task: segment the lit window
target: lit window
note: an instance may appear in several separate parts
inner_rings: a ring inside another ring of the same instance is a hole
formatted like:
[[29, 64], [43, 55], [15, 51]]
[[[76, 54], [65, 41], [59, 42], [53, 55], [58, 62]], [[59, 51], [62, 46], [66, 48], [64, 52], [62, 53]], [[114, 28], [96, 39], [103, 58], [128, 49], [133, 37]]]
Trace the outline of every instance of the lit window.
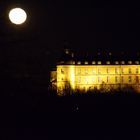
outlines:
[[64, 74], [64, 70], [62, 68], [61, 70], [61, 74]]
[[121, 64], [125, 64], [125, 61], [121, 61]]
[[115, 80], [116, 84], [118, 81], [118, 77], [116, 75]]
[[98, 61], [98, 64], [101, 64], [101, 61]]
[[107, 84], [109, 81], [109, 77], [107, 75]]
[[95, 70], [93, 68], [92, 70], [93, 74], [95, 74]]
[[77, 64], [81, 64], [80, 60], [79, 62], [78, 60]]
[[78, 69], [78, 74], [81, 74], [81, 69]]
[[109, 73], [109, 69], [107, 67], [107, 73]]
[[101, 72], [99, 68], [98, 69], [98, 74], [102, 73]]
[[110, 64], [110, 61], [107, 61], [106, 64]]
[[86, 62], [85, 60], [85, 64], [88, 64], [87, 60]]
[[72, 61], [72, 64], [75, 64], [75, 61]]
[[119, 73], [119, 69], [117, 68], [115, 68], [115, 73], [118, 74]]
[[88, 69], [85, 69], [85, 74], [88, 74]]
[[79, 76], [78, 78], [78, 83], [82, 82], [81, 81], [81, 78]]
[[135, 61], [135, 64], [139, 64], [139, 61]]
[[88, 83], [88, 78], [85, 78], [85, 82]]
[[92, 61], [92, 64], [96, 64], [96, 62], [94, 61]]
[[131, 68], [128, 69], [129, 75], [131, 72]]
[[117, 61], [115, 61], [115, 64], [119, 64], [119, 62]]
[[94, 80], [96, 79], [92, 78], [92, 82], [96, 81]]
[[139, 72], [139, 69], [137, 67], [136, 69], [136, 74], [140, 73]]
[[98, 78], [98, 83], [102, 82], [101, 81], [101, 78], [99, 76]]
[[128, 64], [132, 64], [132, 61], [128, 61]]
[[128, 77], [128, 82], [131, 82], [132, 80], [131, 76]]
[[124, 72], [124, 69], [122, 67], [121, 71], [123, 75]]

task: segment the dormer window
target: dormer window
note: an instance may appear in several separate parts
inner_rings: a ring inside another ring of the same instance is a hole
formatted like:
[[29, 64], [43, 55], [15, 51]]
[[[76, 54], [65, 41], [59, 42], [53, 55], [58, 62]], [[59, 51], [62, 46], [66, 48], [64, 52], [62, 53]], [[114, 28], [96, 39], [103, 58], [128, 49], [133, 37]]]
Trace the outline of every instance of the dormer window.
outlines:
[[98, 61], [98, 64], [101, 64], [101, 61]]
[[135, 64], [139, 64], [139, 61], [135, 61]]
[[110, 61], [107, 61], [106, 64], [110, 64]]
[[85, 61], [85, 64], [88, 64], [88, 61]]
[[115, 61], [115, 64], [119, 64], [119, 62], [117, 61]]
[[75, 61], [72, 61], [72, 64], [75, 64]]
[[121, 64], [125, 64], [125, 61], [121, 61]]
[[128, 64], [132, 64], [132, 61], [128, 61]]
[[81, 64], [80, 60], [79, 62], [78, 60], [77, 64]]
[[94, 61], [92, 61], [92, 64], [96, 64], [96, 62]]

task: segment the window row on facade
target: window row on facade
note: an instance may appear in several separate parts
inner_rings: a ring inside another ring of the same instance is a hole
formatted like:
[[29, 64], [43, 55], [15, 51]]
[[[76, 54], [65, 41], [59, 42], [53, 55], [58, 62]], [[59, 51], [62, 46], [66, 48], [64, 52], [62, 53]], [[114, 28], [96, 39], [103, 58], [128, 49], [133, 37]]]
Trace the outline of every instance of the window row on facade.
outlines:
[[99, 74], [104, 73], [109, 74], [113, 73], [118, 74], [122, 73], [123, 74], [127, 73], [130, 74], [138, 74], [139, 72], [139, 68], [131, 69], [133, 68], [123, 68], [119, 69], [121, 68], [113, 68], [115, 69], [110, 68], [112, 69], [106, 68], [107, 69], [103, 68], [104, 69], [100, 68], [94, 69], [89, 68], [88, 70], [88, 68], [82, 69], [78, 68], [80, 69], [77, 69], [77, 74], [83, 74], [81, 73], [86, 74], [96, 74], [94, 73]]
[[87, 77], [83, 78], [79, 77], [77, 79], [77, 83], [80, 83], [78, 84], [82, 83], [86, 84], [95, 83], [103, 83], [101, 82], [110, 83], [114, 83], [112, 82], [119, 83], [124, 83], [122, 82], [127, 83], [139, 83], [140, 81], [140, 77], [138, 76], [130, 76], [126, 77], [122, 76], [121, 77], [117, 76], [113, 77], [113, 78], [109, 76], [102, 78], [104, 77], [100, 77], [98, 76], [97, 78], [93, 77]]

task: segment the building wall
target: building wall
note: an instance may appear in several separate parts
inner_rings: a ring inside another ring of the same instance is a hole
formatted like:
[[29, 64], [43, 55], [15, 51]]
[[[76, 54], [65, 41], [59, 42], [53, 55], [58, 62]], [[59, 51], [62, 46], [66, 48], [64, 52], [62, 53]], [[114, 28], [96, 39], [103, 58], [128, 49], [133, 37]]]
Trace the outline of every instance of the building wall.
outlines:
[[71, 88], [76, 89], [84, 89], [86, 90], [91, 89], [96, 87], [96, 88], [100, 89], [102, 85], [111, 86], [117, 87], [121, 85], [121, 86], [126, 85], [131, 85], [136, 86], [134, 85], [139, 85], [140, 75], [140, 65], [57, 65], [57, 89], [63, 90], [65, 87], [71, 86]]

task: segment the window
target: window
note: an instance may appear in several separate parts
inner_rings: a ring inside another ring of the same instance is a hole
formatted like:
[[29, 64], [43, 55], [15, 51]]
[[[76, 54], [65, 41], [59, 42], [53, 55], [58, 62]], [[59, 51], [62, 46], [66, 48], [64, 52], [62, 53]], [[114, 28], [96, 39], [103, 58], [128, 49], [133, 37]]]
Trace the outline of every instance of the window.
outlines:
[[139, 69], [137, 67], [136, 69], [136, 74], [140, 73], [139, 72]]
[[118, 77], [116, 75], [115, 80], [116, 84], [118, 81]]
[[101, 72], [99, 68], [98, 69], [98, 74], [102, 73]]
[[107, 75], [107, 84], [109, 81], [109, 77]]
[[109, 73], [109, 69], [107, 67], [107, 73]]
[[86, 67], [85, 72], [85, 74], [88, 74], [88, 69]]
[[123, 84], [124, 81], [124, 77], [122, 75], [121, 80]]
[[117, 68], [115, 68], [115, 73], [118, 74], [119, 73], [119, 69]]
[[135, 64], [139, 64], [139, 61], [135, 61]]
[[119, 64], [119, 62], [117, 61], [115, 61], [115, 64]]
[[75, 64], [75, 61], [72, 61], [72, 64]]
[[85, 64], [88, 64], [88, 61], [85, 61]]
[[136, 83], [139, 83], [139, 78], [140, 77], [136, 76]]
[[107, 61], [106, 64], [110, 64], [110, 61]]
[[79, 76], [78, 78], [78, 83], [82, 82], [81, 81], [81, 78]]
[[101, 64], [101, 61], [98, 61], [98, 64]]
[[129, 75], [131, 72], [131, 68], [129, 68], [128, 71]]
[[102, 82], [101, 81], [101, 78], [99, 76], [98, 78], [98, 83]]
[[85, 81], [87, 84], [88, 82], [88, 78], [86, 76]]
[[62, 68], [61, 70], [61, 74], [64, 74], [64, 70]]
[[95, 82], [95, 80], [96, 79], [92, 78], [92, 82]]
[[131, 76], [128, 77], [128, 82], [131, 82], [132, 80]]
[[78, 69], [78, 75], [81, 74], [81, 69]]
[[132, 61], [128, 61], [128, 64], [132, 64]]
[[92, 61], [92, 64], [96, 64], [96, 62], [94, 61]]
[[121, 61], [121, 64], [125, 64], [125, 61]]
[[122, 67], [121, 71], [123, 75], [124, 72], [124, 69]]
[[93, 70], [92, 68], [92, 73], [95, 74], [96, 73], [94, 68]]
[[80, 60], [79, 62], [78, 60], [77, 64], [81, 64]]

